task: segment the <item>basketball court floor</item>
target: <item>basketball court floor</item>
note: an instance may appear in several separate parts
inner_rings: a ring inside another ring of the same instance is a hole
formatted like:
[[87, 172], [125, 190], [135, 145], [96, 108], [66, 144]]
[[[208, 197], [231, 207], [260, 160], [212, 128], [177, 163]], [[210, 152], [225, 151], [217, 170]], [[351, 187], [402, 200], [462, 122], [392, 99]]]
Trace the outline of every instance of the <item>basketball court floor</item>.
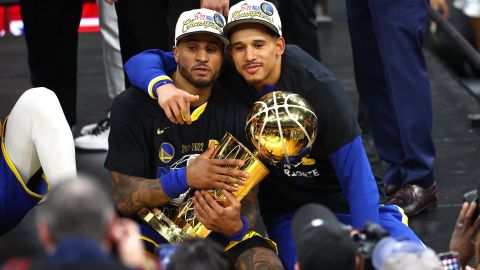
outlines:
[[[432, 53], [424, 51], [430, 72], [434, 117], [433, 136], [437, 154], [435, 171], [437, 184], [439, 188], [439, 204], [436, 211], [419, 215], [409, 220], [410, 225], [425, 243], [439, 252], [446, 251], [453, 226], [462, 202], [462, 194], [475, 188], [480, 178], [480, 128], [473, 127], [466, 116], [471, 113], [480, 113], [480, 104], [455, 78]], [[80, 34], [78, 58], [78, 122], [75, 136], [81, 126], [97, 121], [105, 116], [111, 102], [107, 95], [102, 58], [101, 38], [99, 33]], [[0, 118], [4, 118], [22, 92], [30, 87], [25, 44], [23, 37], [10, 37], [0, 38]], [[338, 76], [343, 83], [355, 110], [357, 106], [357, 95], [355, 87], [353, 65], [347, 26], [345, 22], [337, 22], [322, 25], [320, 34], [323, 62]], [[42, 252], [35, 232], [34, 219], [35, 209], [13, 230], [0, 238], [0, 259], [13, 255], [38, 254]], [[111, 187], [107, 171], [103, 167], [106, 152], [91, 152], [77, 151], [77, 164], [79, 172], [95, 176], [107, 190]], [[381, 163], [377, 163], [372, 165], [376, 173], [381, 173], [385, 166]]]

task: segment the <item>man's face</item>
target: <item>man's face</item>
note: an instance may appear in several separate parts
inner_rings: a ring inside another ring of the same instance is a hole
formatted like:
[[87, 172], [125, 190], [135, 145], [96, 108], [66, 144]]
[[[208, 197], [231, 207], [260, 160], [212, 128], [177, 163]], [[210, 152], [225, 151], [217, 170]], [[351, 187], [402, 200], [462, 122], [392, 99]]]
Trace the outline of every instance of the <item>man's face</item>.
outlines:
[[249, 85], [254, 86], [257, 90], [269, 85], [275, 84], [277, 82], [280, 70], [281, 56], [283, 53], [285, 44], [283, 38], [273, 36], [267, 32], [266, 27], [258, 24], [248, 24], [236, 27], [230, 38], [230, 54], [237, 70], [241, 76], [245, 78]]
[[212, 84], [213, 80], [217, 78], [219, 74], [223, 60], [223, 43], [219, 38], [211, 34], [204, 33], [189, 35], [181, 39], [181, 40], [174, 49], [174, 53], [178, 66], [179, 73], [191, 84], [197, 88], [204, 88]]

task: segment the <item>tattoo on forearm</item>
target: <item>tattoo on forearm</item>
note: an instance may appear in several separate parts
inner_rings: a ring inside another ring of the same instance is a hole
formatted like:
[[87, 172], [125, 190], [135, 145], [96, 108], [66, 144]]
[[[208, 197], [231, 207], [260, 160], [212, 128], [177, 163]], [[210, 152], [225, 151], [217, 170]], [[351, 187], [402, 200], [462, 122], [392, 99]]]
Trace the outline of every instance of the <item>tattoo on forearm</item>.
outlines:
[[152, 179], [130, 176], [111, 171], [110, 171], [113, 187], [113, 197], [118, 210], [125, 215], [131, 215], [136, 213], [143, 207], [151, 208], [160, 206], [168, 202], [170, 198], [164, 193], [160, 182], [156, 179]]
[[235, 264], [235, 268], [238, 270], [251, 270], [249, 269], [262, 270], [264, 269], [269, 270], [279, 270], [284, 269], [280, 260], [278, 256], [271, 250], [266, 248], [260, 247], [252, 248], [245, 251], [240, 255]]

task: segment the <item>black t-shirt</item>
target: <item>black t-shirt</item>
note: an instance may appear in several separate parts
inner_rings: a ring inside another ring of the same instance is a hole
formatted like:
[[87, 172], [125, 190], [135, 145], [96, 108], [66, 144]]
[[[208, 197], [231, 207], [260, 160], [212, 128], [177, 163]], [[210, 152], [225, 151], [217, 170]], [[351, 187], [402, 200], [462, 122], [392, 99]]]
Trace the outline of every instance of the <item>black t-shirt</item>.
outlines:
[[[294, 211], [303, 205], [310, 202], [317, 202], [325, 205], [335, 212], [347, 213], [349, 211], [347, 201], [342, 192], [332, 164], [327, 157], [350, 142], [359, 135], [360, 131], [342, 85], [336, 77], [324, 66], [297, 46], [293, 45], [287, 45], [282, 61], [281, 77], [274, 89], [297, 93], [308, 101], [312, 106], [318, 118], [318, 135], [310, 153], [297, 164], [270, 166], [271, 173], [261, 184], [259, 199], [262, 216], [268, 219]], [[223, 82], [235, 86], [234, 91], [246, 104], [251, 104], [261, 96], [252, 88], [247, 86], [245, 81], [235, 70], [233, 64], [224, 64], [224, 71], [219, 78]]]
[[[171, 170], [186, 166], [188, 161], [207, 150], [209, 143], [213, 140], [220, 142], [223, 136], [227, 131], [241, 141], [245, 142], [245, 122], [249, 107], [240, 102], [225, 89], [221, 83], [216, 82], [213, 87], [212, 94], [202, 112], [191, 125], [176, 125], [170, 122], [156, 100], [152, 99], [143, 91], [133, 88], [129, 88], [116, 97], [112, 105], [111, 114], [111, 129], [109, 139], [109, 149], [105, 163], [107, 169], [127, 175], [153, 179], [157, 178]], [[177, 199], [173, 199], [161, 209], [168, 213], [169, 209], [173, 210], [188, 197], [187, 192]], [[201, 110], [200, 106], [197, 111]]]

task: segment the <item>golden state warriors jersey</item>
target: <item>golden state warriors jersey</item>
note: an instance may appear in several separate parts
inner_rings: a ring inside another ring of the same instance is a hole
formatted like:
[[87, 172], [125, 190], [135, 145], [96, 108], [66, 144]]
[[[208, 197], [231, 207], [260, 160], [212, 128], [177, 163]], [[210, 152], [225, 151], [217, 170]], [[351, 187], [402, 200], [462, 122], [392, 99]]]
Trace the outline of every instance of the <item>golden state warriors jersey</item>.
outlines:
[[[208, 102], [191, 109], [192, 125], [177, 125], [170, 122], [156, 101], [147, 96], [143, 91], [133, 88], [128, 89], [117, 96], [112, 105], [111, 116], [111, 129], [109, 139], [109, 151], [104, 165], [107, 169], [131, 176], [135, 176], [152, 179], [158, 178], [172, 170], [187, 166], [190, 161], [207, 150], [210, 143], [218, 143], [227, 131], [241, 141], [245, 142], [245, 122], [248, 111], [248, 106], [240, 102], [219, 84], [215, 84]], [[166, 214], [174, 212], [189, 196], [188, 191], [177, 198], [173, 199], [161, 209]]]

